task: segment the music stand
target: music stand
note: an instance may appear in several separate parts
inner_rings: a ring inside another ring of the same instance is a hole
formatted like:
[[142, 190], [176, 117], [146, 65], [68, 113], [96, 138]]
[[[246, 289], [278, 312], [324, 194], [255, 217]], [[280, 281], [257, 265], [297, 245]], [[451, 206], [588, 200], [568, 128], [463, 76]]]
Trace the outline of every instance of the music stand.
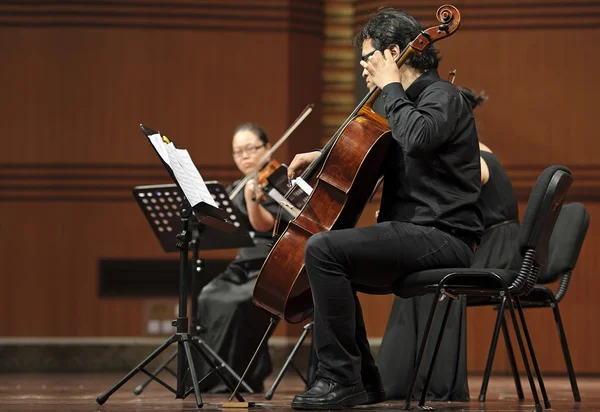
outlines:
[[[211, 227], [219, 231], [230, 233], [235, 232], [237, 228], [229, 219], [229, 213], [203, 201], [191, 205], [186, 196], [182, 196], [178, 212], [181, 223], [181, 232], [176, 236], [179, 241], [176, 245], [180, 253], [178, 318], [171, 323], [176, 327], [176, 332], [116, 384], [106, 392], [97, 397], [96, 402], [101, 405], [105, 403], [111, 395], [119, 389], [139, 372], [143, 372], [151, 378], [173, 393], [177, 399], [185, 399], [190, 393], [194, 392], [197, 407], [201, 408], [203, 404], [192, 354], [192, 348], [213, 368], [205, 377], [215, 373], [234, 395], [239, 402], [245, 402], [243, 397], [236, 391], [212, 359], [201, 349], [201, 345], [190, 336], [187, 314], [187, 303], [186, 278], [190, 238], [189, 221], [193, 214], [199, 223], [198, 228], [200, 232], [205, 227]], [[146, 370], [145, 367], [173, 343], [177, 343], [177, 388], [173, 388], [156, 376]], [[151, 138], [157, 133], [143, 125], [140, 125], [142, 131], [150, 140], [160, 159], [179, 189], [179, 193], [184, 193], [180, 183], [176, 177], [175, 172], [165, 160], [164, 153], [160, 153]], [[185, 384], [188, 375], [192, 382], [192, 388], [186, 388]]]
[[[158, 184], [158, 185], [135, 186], [132, 191], [134, 197], [164, 251], [168, 253], [179, 251], [176, 245], [178, 241], [173, 235], [173, 231], [179, 224], [179, 214], [178, 209], [184, 195], [175, 184]], [[247, 227], [240, 218], [238, 212], [229, 198], [225, 188], [217, 181], [207, 181], [206, 185], [218, 207], [228, 213], [228, 218], [237, 229], [232, 233], [226, 233], [209, 226], [202, 229], [199, 239], [200, 249], [205, 250], [230, 249], [244, 247], [251, 247], [255, 246]], [[198, 228], [198, 223], [195, 219], [189, 222], [190, 231]]]
[[[202, 326], [198, 323], [198, 303], [197, 298], [200, 293], [198, 279], [202, 266], [202, 262], [198, 257], [199, 249], [206, 250], [252, 247], [254, 243], [245, 225], [237, 213], [223, 186], [219, 182], [209, 181], [206, 185], [213, 198], [219, 207], [229, 213], [229, 219], [237, 229], [234, 233], [227, 234], [209, 227], [205, 227], [199, 230], [199, 224], [194, 220], [189, 222], [192, 234], [190, 245], [192, 252], [192, 260], [191, 281], [192, 297], [190, 331], [193, 340], [197, 341], [201, 348], [216, 360], [220, 367], [224, 369], [238, 382], [242, 379], [199, 335]], [[178, 224], [179, 215], [177, 203], [183, 200], [176, 184], [161, 184], [134, 187], [132, 191], [135, 199], [138, 204], [165, 252], [177, 251], [176, 241], [172, 235], [173, 228]], [[177, 355], [177, 349], [151, 373], [156, 376], [164, 370], [176, 376], [168, 366]], [[146, 381], [135, 388], [134, 394], [139, 395], [153, 381], [150, 376]], [[248, 393], [255, 393], [245, 381], [241, 384]], [[208, 243], [202, 241], [210, 239]]]

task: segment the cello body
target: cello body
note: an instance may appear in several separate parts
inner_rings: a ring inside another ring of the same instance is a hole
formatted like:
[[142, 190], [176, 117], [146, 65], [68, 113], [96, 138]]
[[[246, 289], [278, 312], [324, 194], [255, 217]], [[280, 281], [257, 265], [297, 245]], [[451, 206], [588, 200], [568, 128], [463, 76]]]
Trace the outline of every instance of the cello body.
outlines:
[[264, 263], [258, 276], [253, 295], [255, 304], [290, 323], [298, 323], [310, 316], [313, 310], [312, 295], [308, 279], [304, 267], [304, 249], [309, 238], [314, 234], [324, 231], [354, 227], [373, 191], [383, 171], [382, 166], [387, 149], [392, 138], [390, 129], [386, 120], [369, 108], [363, 107], [355, 117], [350, 121], [334, 143], [319, 174], [312, 181], [313, 190], [301, 212], [288, 226], [274, 245]]

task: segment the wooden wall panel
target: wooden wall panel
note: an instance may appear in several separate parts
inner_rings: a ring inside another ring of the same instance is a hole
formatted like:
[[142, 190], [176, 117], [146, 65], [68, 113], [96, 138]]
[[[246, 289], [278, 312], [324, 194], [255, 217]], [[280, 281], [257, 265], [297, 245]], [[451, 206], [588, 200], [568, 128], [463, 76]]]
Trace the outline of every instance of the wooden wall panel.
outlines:
[[[0, 336], [134, 336], [142, 334], [143, 301], [96, 298], [96, 262], [99, 257], [155, 258], [164, 256], [131, 199], [130, 190], [133, 185], [169, 182], [137, 127], [141, 121], [161, 130], [190, 151], [204, 177], [229, 183], [238, 176], [230, 156], [231, 131], [239, 122], [254, 121], [264, 125], [274, 140], [283, 132], [306, 104], [316, 103], [315, 111], [276, 156], [280, 161], [289, 162], [293, 154], [317, 147], [335, 131], [354, 105], [357, 57], [351, 45], [352, 34], [381, 3], [371, 0], [280, 1], [134, 1], [16, 3], [0, 5], [0, 47], [5, 65], [0, 66], [0, 87], [2, 91], [0, 132], [6, 141], [0, 153], [0, 254], [2, 287], [0, 291]], [[600, 266], [593, 248], [600, 229], [594, 222], [600, 191], [600, 173], [593, 120], [598, 84], [591, 80], [599, 58], [589, 50], [598, 38], [598, 4], [594, 2], [468, 0], [457, 3], [464, 21], [456, 35], [437, 44], [443, 55], [440, 74], [457, 69], [456, 84], [485, 90], [491, 99], [477, 111], [479, 133], [504, 162], [521, 200], [525, 200], [537, 174], [549, 163], [562, 163], [572, 168], [576, 179], [569, 200], [586, 202], [593, 219], [570, 292], [561, 306], [577, 371], [600, 372], [600, 360], [595, 354], [600, 338], [593, 314], [598, 309], [592, 293], [599, 286], [594, 274]], [[564, 370], [548, 313], [527, 313], [544, 371]], [[469, 309], [469, 368], [482, 371], [487, 350], [487, 332], [481, 324], [494, 313]], [[393, 298], [362, 296], [368, 330], [373, 340], [382, 337]], [[419, 2], [387, 2], [405, 8], [429, 25], [439, 3], [427, 0]], [[360, 224], [372, 224], [377, 204], [369, 204]], [[296, 335], [298, 327], [279, 326], [278, 335]], [[506, 357], [499, 349], [496, 371], [506, 370]], [[208, 256], [232, 256], [230, 250]]]
[[[599, 373], [600, 365], [596, 348], [600, 345], [599, 328], [594, 315], [600, 308], [592, 293], [600, 286], [600, 281], [595, 275], [600, 265], [594, 249], [600, 235], [600, 226], [595, 223], [600, 192], [600, 159], [598, 152], [595, 97], [600, 93], [600, 85], [595, 80], [594, 68], [600, 63], [599, 55], [590, 52], [590, 45], [600, 41], [600, 4], [596, 2], [532, 1], [494, 1], [466, 0], [455, 3], [462, 15], [461, 28], [451, 37], [436, 43], [443, 57], [440, 67], [440, 75], [445, 77], [450, 70], [457, 69], [455, 84], [485, 91], [490, 99], [475, 112], [481, 139], [493, 149], [505, 166], [521, 202], [521, 214], [537, 175], [548, 165], [558, 163], [571, 167], [575, 180], [567, 201], [583, 201], [592, 217], [590, 229], [568, 294], [561, 307], [576, 370], [582, 373]], [[565, 371], [550, 312], [538, 310], [526, 313], [543, 371], [561, 373]], [[483, 371], [488, 350], [494, 312], [488, 309], [469, 309], [468, 328], [469, 370]], [[363, 296], [369, 334], [376, 339], [385, 331], [391, 300]], [[390, 1], [385, 4], [407, 10], [427, 26], [435, 24], [435, 12], [441, 3], [427, 0], [418, 2]], [[381, 2], [370, 0], [357, 0], [355, 10], [355, 31], [362, 27], [371, 13], [381, 6]], [[500, 345], [494, 371], [509, 371], [504, 348]], [[366, 217], [361, 222], [368, 225], [370, 217]], [[362, 86], [362, 80], [355, 77], [355, 81]], [[368, 215], [377, 208], [371, 205]]]
[[351, 41], [353, 34], [354, 12], [354, 0], [325, 0], [325, 27], [323, 81], [323, 127], [324, 135], [322, 141], [323, 145], [331, 138], [355, 107], [354, 94], [355, 90], [354, 75], [356, 63], [354, 49]]
[[[320, 113], [323, 16], [323, 3], [318, 0], [304, 2], [255, 0], [199, 1], [134, 0], [97, 2], [16, 2], [0, 5], [0, 48], [3, 58], [0, 74], [2, 94], [0, 132], [6, 142], [0, 152], [0, 213], [1, 271], [0, 336], [134, 336], [142, 334], [143, 300], [97, 299], [96, 268], [98, 258], [165, 258], [131, 196], [131, 188], [138, 184], [165, 183], [170, 180], [137, 126], [141, 123], [160, 130], [191, 153], [205, 179], [219, 179], [226, 185], [239, 176], [231, 157], [231, 137], [236, 124], [251, 121], [263, 125], [273, 140], [278, 139], [308, 102], [316, 103], [317, 110], [277, 153], [278, 160], [290, 163], [291, 153], [317, 147], [321, 136]], [[206, 253], [205, 257], [232, 257], [232, 251]]]

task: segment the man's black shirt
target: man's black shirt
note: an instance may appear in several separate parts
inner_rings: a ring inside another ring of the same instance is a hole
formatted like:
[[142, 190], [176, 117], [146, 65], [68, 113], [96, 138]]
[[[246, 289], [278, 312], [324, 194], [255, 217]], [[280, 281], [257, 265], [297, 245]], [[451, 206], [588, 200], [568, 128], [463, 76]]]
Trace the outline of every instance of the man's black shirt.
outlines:
[[416, 79], [405, 92], [400, 83], [392, 83], [385, 86], [382, 91], [386, 116], [392, 130], [393, 139], [385, 161], [385, 175], [379, 221], [401, 221], [436, 227], [467, 241], [479, 241], [483, 228], [483, 214], [476, 202], [480, 194], [481, 183], [480, 157], [477, 132], [472, 110], [455, 86], [440, 78], [436, 70], [429, 70]]

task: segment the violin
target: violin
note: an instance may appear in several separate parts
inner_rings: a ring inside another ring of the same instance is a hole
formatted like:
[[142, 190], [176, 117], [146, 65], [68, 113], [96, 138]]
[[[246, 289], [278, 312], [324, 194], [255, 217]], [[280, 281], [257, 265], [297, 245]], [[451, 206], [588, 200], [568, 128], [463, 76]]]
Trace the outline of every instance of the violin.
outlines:
[[[253, 292], [254, 303], [274, 315], [291, 323], [298, 323], [309, 317], [313, 310], [312, 293], [304, 265], [304, 252], [307, 241], [314, 234], [325, 231], [354, 227], [371, 196], [378, 181], [383, 174], [382, 167], [392, 136], [388, 122], [371, 108], [381, 91], [378, 87], [371, 89], [325, 146], [319, 157], [308, 166], [302, 176], [302, 180], [309, 183], [313, 189], [302, 206], [301, 212], [290, 222], [274, 244], [258, 275]], [[430, 44], [451, 35], [459, 28], [460, 14], [457, 8], [451, 5], [444, 5], [437, 10], [436, 17], [441, 24], [423, 31], [403, 49], [395, 62], [400, 67], [413, 54], [420, 53]], [[285, 195], [286, 202], [296, 189], [295, 185]]]
[[[249, 172], [231, 192], [229, 196], [232, 200], [244, 188], [249, 179], [254, 179], [259, 184], [263, 184], [263, 186], [267, 183], [267, 179], [281, 164], [275, 160], [271, 160], [271, 156], [285, 141], [302, 122], [313, 110], [314, 104], [309, 104], [304, 109], [299, 116], [279, 139], [265, 154], [257, 163], [255, 167]], [[257, 190], [255, 187], [255, 197]]]
[[258, 185], [264, 188], [269, 182], [268, 181], [269, 176], [277, 170], [282, 164], [276, 160], [272, 160], [264, 166], [256, 175], [255, 178], [256, 184], [254, 190], [254, 195], [252, 199], [254, 201], [265, 201], [266, 197], [263, 192], [262, 196], [258, 196]]

